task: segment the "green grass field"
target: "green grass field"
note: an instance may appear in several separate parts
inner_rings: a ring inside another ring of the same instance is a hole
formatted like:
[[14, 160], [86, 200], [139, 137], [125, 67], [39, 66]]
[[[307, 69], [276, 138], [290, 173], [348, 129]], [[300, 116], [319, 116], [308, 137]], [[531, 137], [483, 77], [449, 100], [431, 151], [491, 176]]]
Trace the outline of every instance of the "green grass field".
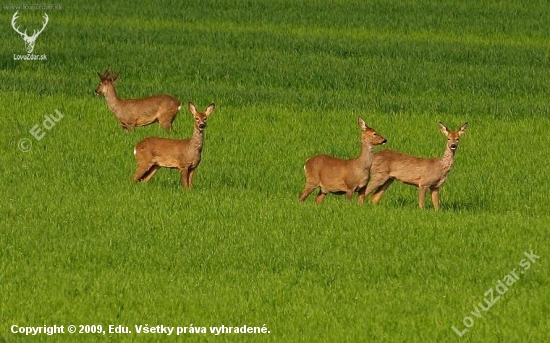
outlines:
[[[33, 54], [46, 54], [46, 61], [14, 61], [14, 55], [25, 55], [24, 41], [9, 25], [15, 10], [4, 6], [0, 12], [2, 57], [0, 61], [2, 118], [0, 168], [2, 196], [0, 220], [0, 342], [189, 342], [545, 342], [550, 336], [549, 208], [550, 52], [550, 6], [543, 2], [507, 1], [266, 1], [167, 1], [156, 4], [60, 2], [62, 9], [19, 11], [18, 25], [31, 31], [40, 27], [44, 11], [50, 22], [37, 40]], [[385, 147], [418, 156], [442, 156], [446, 142], [437, 125], [441, 121], [453, 129], [467, 120], [470, 126], [461, 140], [453, 169], [440, 193], [442, 211], [435, 212], [428, 198], [424, 212], [417, 208], [418, 189], [394, 182], [379, 205], [350, 203], [343, 196], [329, 195], [319, 207], [310, 196], [304, 204], [297, 199], [304, 186], [303, 162], [319, 152], [350, 159], [360, 153], [358, 115], [389, 140]], [[109, 67], [121, 73], [116, 83], [119, 96], [131, 99], [165, 92], [202, 109], [214, 101], [217, 107], [209, 120], [201, 162], [191, 191], [181, 188], [178, 170], [161, 169], [148, 184], [133, 184], [135, 144], [149, 135], [184, 139], [192, 134], [192, 117], [184, 105], [169, 134], [155, 124], [127, 133], [119, 126], [103, 98], [92, 95], [99, 82], [97, 74]], [[490, 309], [478, 311], [487, 293], [513, 271], [520, 277]], [[64, 326], [64, 334], [27, 336], [13, 332], [14, 327]], [[135, 325], [186, 327], [181, 336], [136, 333]], [[208, 329], [222, 327], [267, 327], [269, 334], [214, 334]], [[68, 334], [68, 325], [101, 325], [106, 334]], [[57, 110], [64, 115], [49, 131], [43, 127], [44, 117]], [[107, 333], [108, 325], [127, 326], [132, 334]], [[524, 251], [541, 257], [526, 270]], [[36, 124], [46, 135], [39, 141], [29, 132]], [[189, 333], [190, 329], [204, 327], [207, 333]]]

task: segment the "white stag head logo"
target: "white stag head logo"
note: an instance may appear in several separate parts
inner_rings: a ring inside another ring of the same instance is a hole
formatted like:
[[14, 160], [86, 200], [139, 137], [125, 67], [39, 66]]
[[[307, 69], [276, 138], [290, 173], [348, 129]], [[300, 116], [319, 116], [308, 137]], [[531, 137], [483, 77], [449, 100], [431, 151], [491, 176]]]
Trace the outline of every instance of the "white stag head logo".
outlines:
[[16, 11], [13, 16], [12, 19], [12, 26], [16, 32], [20, 34], [24, 40], [25, 42], [25, 47], [27, 51], [29, 54], [33, 52], [34, 47], [36, 39], [45, 28], [47, 24], [49, 19], [47, 14], [45, 13], [44, 12], [44, 17], [45, 21], [42, 28], [38, 31], [34, 30], [32, 35], [30, 36], [27, 35], [26, 30], [23, 32], [19, 31], [19, 27], [16, 27], [16, 21], [18, 17], [18, 11]]

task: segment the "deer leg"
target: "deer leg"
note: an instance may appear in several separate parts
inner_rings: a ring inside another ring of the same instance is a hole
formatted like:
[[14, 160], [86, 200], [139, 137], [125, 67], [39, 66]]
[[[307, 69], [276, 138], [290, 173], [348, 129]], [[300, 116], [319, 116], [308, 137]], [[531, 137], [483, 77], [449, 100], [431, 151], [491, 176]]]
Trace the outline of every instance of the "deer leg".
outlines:
[[302, 202], [317, 188], [317, 185], [309, 185], [307, 183], [303, 191], [300, 195], [299, 197], [299, 201]]
[[381, 178], [379, 174], [371, 174], [371, 178], [367, 185], [364, 193], [365, 195], [363, 198], [365, 197], [382, 186], [387, 180], [386, 178], [382, 177]]
[[306, 184], [303, 191], [300, 195], [299, 197], [299, 201], [302, 202], [318, 187], [319, 187], [319, 180], [315, 179], [316, 180], [312, 180], [312, 178], [308, 178], [306, 175]]
[[192, 168], [192, 170], [190, 167], [188, 175], [188, 188], [192, 188], [192, 181], [196, 168]]
[[167, 106], [169, 107], [163, 107], [159, 109], [158, 115], [157, 117], [159, 122], [172, 123], [175, 119], [175, 118], [179, 111], [179, 107], [170, 105]]
[[139, 182], [143, 181], [144, 177], [150, 170], [153, 166], [153, 164], [149, 164], [145, 165], [138, 165], [138, 167], [134, 175], [133, 179], [135, 182]]
[[159, 119], [159, 123], [161, 127], [165, 129], [167, 131], [171, 131], [172, 127], [172, 119], [163, 117]]
[[372, 200], [373, 203], [378, 203], [380, 199], [383, 194], [394, 181], [394, 179], [387, 179], [382, 185], [376, 189], [373, 195]]
[[374, 178], [372, 179], [371, 179], [366, 188], [364, 194], [365, 192], [365, 196], [369, 194], [373, 191], [379, 187], [384, 183], [379, 180], [375, 180]]
[[440, 209], [439, 197], [438, 196], [439, 192], [439, 188], [432, 188], [431, 191], [431, 196], [433, 205], [436, 211]]
[[128, 132], [130, 132], [134, 129], [135, 125], [136, 124], [133, 124], [121, 123], [122, 127]]
[[363, 204], [366, 196], [366, 189], [367, 187], [365, 186], [360, 189], [358, 193], [359, 194], [358, 201], [359, 204]]
[[166, 117], [168, 121], [172, 124], [176, 117], [179, 111], [178, 107], [174, 107], [172, 111], [168, 113]]
[[346, 192], [346, 197], [348, 201], [352, 201], [353, 194], [353, 190], [349, 190], [347, 191]]
[[150, 180], [160, 168], [161, 167], [157, 165], [153, 165], [142, 177], [142, 182], [146, 182]]
[[187, 167], [182, 167], [184, 168], [180, 168], [181, 178], [182, 187], [189, 188], [189, 180], [188, 175], [189, 171]]
[[427, 186], [419, 185], [419, 207], [420, 209], [424, 209], [425, 196], [428, 189], [428, 187]]
[[326, 196], [326, 193], [323, 192], [322, 189], [321, 189], [315, 199], [315, 201], [318, 205], [319, 204], [323, 201], [325, 196]]

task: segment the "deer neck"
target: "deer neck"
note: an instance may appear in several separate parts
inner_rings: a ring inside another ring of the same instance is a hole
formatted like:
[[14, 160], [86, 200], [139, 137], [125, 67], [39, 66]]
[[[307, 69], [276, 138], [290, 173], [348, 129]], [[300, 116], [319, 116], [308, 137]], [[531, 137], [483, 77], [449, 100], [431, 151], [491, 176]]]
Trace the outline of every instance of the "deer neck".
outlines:
[[454, 162], [455, 151], [451, 150], [451, 148], [447, 147], [443, 155], [440, 160], [441, 165], [444, 172], [448, 172], [451, 168]]
[[116, 92], [114, 85], [109, 85], [109, 86], [106, 93], [105, 94], [106, 101], [109, 108], [112, 112], [117, 113], [120, 108], [122, 100], [119, 98]]
[[370, 169], [373, 160], [374, 154], [374, 147], [368, 142], [363, 141], [362, 143], [361, 154], [357, 159], [358, 162], [360, 166], [366, 169]]
[[194, 129], [193, 135], [190, 141], [195, 150], [199, 152], [202, 150], [204, 135], [204, 131], [201, 132], [196, 126]]

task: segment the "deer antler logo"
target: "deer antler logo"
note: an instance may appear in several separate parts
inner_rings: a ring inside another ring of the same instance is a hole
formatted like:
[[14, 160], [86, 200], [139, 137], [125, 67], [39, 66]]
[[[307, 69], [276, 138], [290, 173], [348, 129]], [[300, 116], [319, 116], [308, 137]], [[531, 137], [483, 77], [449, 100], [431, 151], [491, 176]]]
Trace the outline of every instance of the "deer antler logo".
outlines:
[[45, 28], [47, 24], [49, 19], [47, 14], [45, 13], [44, 12], [44, 17], [45, 21], [42, 28], [38, 31], [34, 30], [32, 35], [30, 36], [27, 35], [26, 30], [23, 32], [19, 31], [19, 27], [16, 27], [16, 21], [18, 17], [18, 11], [16, 11], [13, 16], [11, 24], [15, 31], [21, 35], [25, 42], [25, 48], [30, 55], [33, 51], [36, 39]]

